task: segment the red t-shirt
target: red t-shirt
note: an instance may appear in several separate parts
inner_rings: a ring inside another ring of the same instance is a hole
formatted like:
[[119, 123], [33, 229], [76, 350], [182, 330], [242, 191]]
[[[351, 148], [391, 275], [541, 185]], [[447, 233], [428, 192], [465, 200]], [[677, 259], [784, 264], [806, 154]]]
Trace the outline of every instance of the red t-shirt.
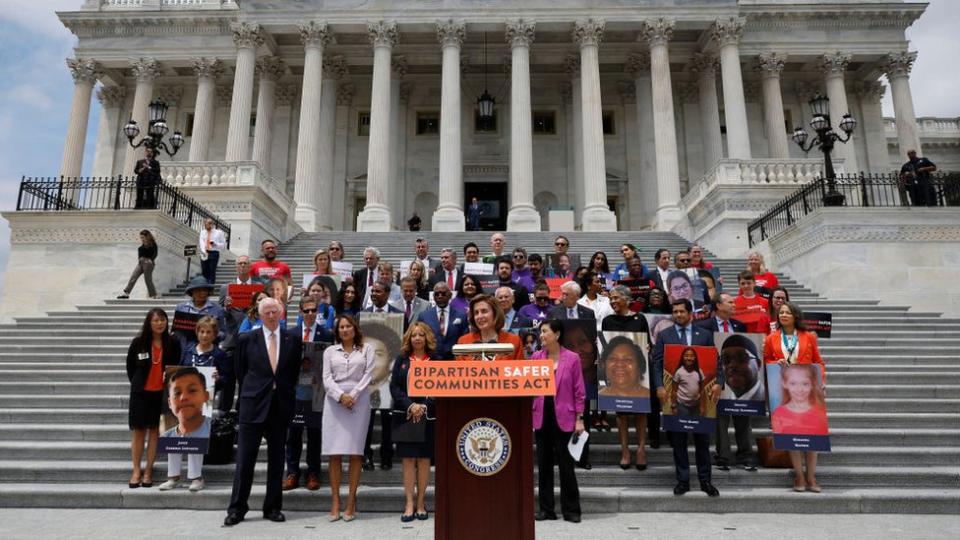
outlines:
[[769, 306], [767, 300], [758, 295], [748, 298], [741, 295], [736, 297], [734, 301], [735, 305], [735, 311], [734, 318], [744, 323], [747, 327], [747, 331], [753, 333], [758, 333], [769, 334], [770, 330], [770, 321], [768, 313]]
[[292, 275], [290, 267], [285, 263], [275, 260], [271, 263], [264, 260], [258, 260], [251, 265], [251, 274], [263, 280], [267, 280], [275, 278], [283, 278], [292, 280]]
[[784, 406], [779, 406], [771, 415], [772, 430], [776, 434], [801, 435], [828, 435], [829, 431], [826, 411], [823, 407], [813, 406], [803, 413], [797, 413]]
[[778, 279], [776, 277], [772, 272], [768, 272], [764, 273], [759, 273], [754, 275], [755, 281], [755, 286], [765, 288], [771, 290], [779, 285]]

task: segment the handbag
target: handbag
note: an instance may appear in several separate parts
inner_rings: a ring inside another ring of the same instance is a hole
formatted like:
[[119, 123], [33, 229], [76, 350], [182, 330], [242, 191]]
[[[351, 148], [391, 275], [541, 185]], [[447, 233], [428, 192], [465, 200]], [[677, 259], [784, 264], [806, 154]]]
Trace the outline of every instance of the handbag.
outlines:
[[779, 450], [775, 448], [772, 436], [761, 436], [756, 438], [760, 465], [765, 468], [792, 468], [792, 464], [789, 456], [789, 452], [785, 450]]
[[406, 415], [406, 411], [401, 411], [391, 410], [392, 430], [392, 438], [394, 442], [405, 443], [422, 443], [426, 442], [426, 428], [428, 420], [425, 416], [418, 423], [407, 419]]

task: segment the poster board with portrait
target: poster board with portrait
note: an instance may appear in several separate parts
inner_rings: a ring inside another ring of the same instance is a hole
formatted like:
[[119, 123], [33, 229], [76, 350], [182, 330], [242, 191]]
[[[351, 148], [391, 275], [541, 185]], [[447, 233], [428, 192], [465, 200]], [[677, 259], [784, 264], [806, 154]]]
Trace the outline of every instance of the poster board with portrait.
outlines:
[[[207, 454], [209, 447], [210, 430], [213, 412], [213, 404], [216, 367], [170, 366], [165, 368], [164, 379], [163, 402], [159, 426], [158, 451], [174, 454]], [[173, 374], [190, 369], [194, 375], [183, 374], [171, 381]]]
[[661, 401], [664, 430], [677, 432], [713, 434], [716, 424], [716, 403], [712, 398], [720, 393], [716, 383], [717, 363], [717, 351], [715, 347], [699, 346], [689, 346], [669, 344], [664, 347], [663, 366], [663, 385], [667, 398]]
[[548, 270], [544, 273], [561, 274], [565, 271], [572, 275], [581, 264], [581, 259], [579, 254], [567, 253], [563, 254], [551, 253], [545, 255], [545, 266]]
[[595, 319], [566, 319], [561, 321], [563, 328], [561, 339], [561, 345], [579, 355], [586, 392], [586, 399], [597, 399], [598, 394], [597, 361], [599, 356], [596, 321]]
[[304, 342], [303, 347], [303, 358], [295, 393], [295, 405], [294, 416], [290, 424], [312, 428], [321, 428], [321, 416], [325, 394], [322, 377], [323, 351], [331, 344], [327, 342]]
[[628, 279], [619, 280], [616, 284], [625, 286], [630, 290], [631, 300], [629, 307], [631, 311], [640, 312], [646, 309], [650, 290], [651, 290], [650, 281], [646, 279]]
[[646, 318], [649, 333], [650, 347], [656, 345], [660, 332], [665, 329], [673, 325], [672, 315], [668, 314], [660, 314], [646, 313], [642, 315]]
[[601, 352], [598, 366], [599, 388], [598, 395], [599, 409], [605, 411], [632, 413], [647, 413], [651, 411], [650, 395], [651, 391], [650, 367], [647, 352], [647, 334], [642, 332], [627, 332], [603, 331], [600, 338]]
[[764, 335], [755, 333], [741, 334], [715, 332], [713, 337], [718, 353], [717, 383], [721, 388], [720, 398], [717, 405], [718, 414], [741, 416], [762, 416], [766, 414], [766, 391], [764, 374], [763, 351]]
[[526, 328], [521, 328], [510, 331], [517, 333], [520, 338], [523, 345], [524, 358], [530, 359], [533, 354], [541, 350], [540, 333], [539, 327], [530, 327]]
[[829, 452], [831, 448], [825, 396], [821, 367], [816, 364], [791, 364], [767, 363], [766, 367], [771, 423], [775, 448], [779, 450], [787, 450]]
[[371, 409], [379, 409], [390, 410], [392, 406], [392, 397], [389, 388], [393, 365], [396, 356], [400, 354], [403, 334], [403, 313], [384, 313], [360, 312], [358, 321], [363, 335], [364, 343], [370, 345], [374, 351], [374, 365], [372, 378], [368, 389], [370, 396]]

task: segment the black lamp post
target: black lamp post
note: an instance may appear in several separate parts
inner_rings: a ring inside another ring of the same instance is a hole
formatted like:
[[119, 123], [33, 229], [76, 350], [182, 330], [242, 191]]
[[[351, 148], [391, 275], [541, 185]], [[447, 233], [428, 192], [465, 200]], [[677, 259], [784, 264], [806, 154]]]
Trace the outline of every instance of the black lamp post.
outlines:
[[156, 151], [163, 149], [170, 157], [175, 155], [184, 142], [184, 138], [179, 130], [175, 131], [169, 139], [169, 148], [161, 138], [170, 130], [165, 119], [168, 107], [163, 101], [157, 100], [149, 104], [149, 126], [147, 136], [134, 144], [134, 140], [140, 133], [140, 129], [135, 121], [131, 119], [124, 127], [123, 131], [132, 147], [137, 148], [143, 145]]
[[477, 100], [477, 108], [480, 120], [484, 128], [488, 129], [492, 122], [494, 117], [495, 99], [491, 96], [487, 90], [487, 60], [486, 35], [484, 32], [484, 90]]
[[849, 114], [844, 114], [838, 125], [846, 137], [840, 135], [833, 130], [829, 113], [829, 98], [818, 94], [809, 101], [813, 116], [810, 121], [810, 125], [817, 135], [807, 146], [808, 134], [803, 127], [798, 127], [793, 131], [792, 139], [806, 154], [816, 145], [824, 155], [824, 174], [829, 188], [823, 200], [825, 206], [843, 206], [845, 199], [844, 195], [836, 189], [836, 177], [833, 166], [831, 155], [835, 142], [845, 143], [849, 141], [852, 133], [856, 127], [857, 121]]

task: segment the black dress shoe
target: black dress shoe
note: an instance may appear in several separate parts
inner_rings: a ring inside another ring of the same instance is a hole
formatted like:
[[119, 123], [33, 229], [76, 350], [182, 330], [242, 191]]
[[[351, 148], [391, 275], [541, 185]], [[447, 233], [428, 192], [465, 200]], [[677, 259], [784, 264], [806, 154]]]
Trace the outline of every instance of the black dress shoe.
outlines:
[[627, 470], [631, 467], [630, 463], [626, 463], [626, 464], [621, 463], [619, 465], [622, 470]]
[[546, 512], [540, 511], [535, 514], [535, 521], [553, 520], [557, 520], [558, 519], [557, 515], [553, 512]]
[[643, 471], [647, 469], [647, 463], [639, 464], [640, 463], [636, 464], [636, 469], [639, 471]]
[[700, 486], [701, 490], [705, 493], [710, 497], [715, 497], [719, 496], [719, 491], [711, 482], [707, 481], [705, 482], [701, 482]]
[[730, 467], [728, 465], [724, 464], [718, 464], [716, 466], [718, 470], [723, 471], [725, 472], [730, 471]]
[[689, 484], [682, 482], [678, 482], [674, 488], [674, 495], [679, 496], [684, 494], [689, 491]]
[[375, 466], [373, 461], [372, 458], [365, 458], [362, 465], [362, 470], [367, 471], [371, 471], [375, 470]]
[[563, 516], [564, 520], [569, 522], [576, 523], [580, 523], [581, 521], [581, 515], [579, 514], [567, 514]]
[[243, 521], [244, 517], [237, 513], [229, 513], [224, 520], [223, 525], [229, 527], [233, 526]]
[[264, 514], [263, 518], [273, 522], [285, 522], [285, 517], [283, 513], [279, 510], [269, 512], [265, 513]]
[[654, 449], [658, 449], [660, 448], [660, 444], [659, 440], [653, 439], [652, 439], [649, 444], [650, 448]]
[[757, 467], [755, 465], [751, 464], [744, 464], [740, 466], [746, 471], [751, 472], [755, 472], [757, 471]]
[[381, 470], [388, 471], [392, 469], [392, 461], [384, 461], [386, 462], [382, 462], [380, 466]]
[[580, 465], [580, 469], [581, 468], [585, 470], [591, 470], [592, 468], [592, 464], [589, 462], [587, 462]]

